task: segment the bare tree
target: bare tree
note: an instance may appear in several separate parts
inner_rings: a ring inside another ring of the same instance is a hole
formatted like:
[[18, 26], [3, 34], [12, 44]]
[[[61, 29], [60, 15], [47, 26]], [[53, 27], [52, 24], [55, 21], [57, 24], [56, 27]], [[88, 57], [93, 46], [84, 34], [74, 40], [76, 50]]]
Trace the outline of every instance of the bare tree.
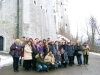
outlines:
[[96, 30], [96, 23], [97, 25], [96, 19], [92, 16], [91, 15], [89, 23], [91, 31], [91, 47], [94, 51], [95, 42], [95, 38]]

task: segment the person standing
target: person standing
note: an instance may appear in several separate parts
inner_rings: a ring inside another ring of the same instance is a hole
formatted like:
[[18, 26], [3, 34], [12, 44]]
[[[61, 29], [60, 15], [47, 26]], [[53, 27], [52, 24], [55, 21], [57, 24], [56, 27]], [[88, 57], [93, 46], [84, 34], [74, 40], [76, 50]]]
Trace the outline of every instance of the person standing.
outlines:
[[43, 52], [43, 50], [42, 41], [40, 40], [37, 45], [37, 48], [39, 52]]
[[27, 39], [23, 36], [21, 41], [20, 41], [22, 49], [20, 56], [19, 63], [20, 67], [22, 64], [22, 57], [24, 57], [24, 49], [22, 45], [26, 40]]
[[83, 48], [83, 52], [84, 62], [84, 66], [85, 64], [89, 65], [88, 61], [89, 55], [89, 51], [90, 49], [88, 45], [86, 44], [88, 43], [84, 43]]
[[36, 58], [35, 57], [39, 52], [37, 49], [36, 41], [33, 41], [32, 46], [32, 70], [36, 70]]
[[19, 72], [18, 67], [19, 60], [20, 54], [22, 50], [21, 46], [20, 45], [20, 40], [18, 39], [16, 39], [14, 43], [13, 45], [12, 43], [12, 47], [11, 45], [10, 50], [14, 50], [13, 60], [13, 64], [14, 72]]
[[44, 44], [43, 48], [44, 56], [44, 57], [48, 54], [49, 50], [49, 46], [47, 40]]
[[49, 45], [49, 49], [52, 53], [54, 56], [56, 53], [55, 46], [53, 41], [51, 41], [51, 43]]
[[74, 47], [70, 44], [72, 43], [68, 42], [68, 47], [67, 45], [65, 51], [67, 52], [69, 61], [69, 66], [72, 66], [73, 65], [73, 61], [74, 51]]
[[30, 63], [32, 59], [32, 52], [31, 41], [27, 41], [29, 42], [25, 45], [24, 50], [24, 57], [25, 67], [25, 71], [29, 71], [30, 67]]
[[80, 42], [77, 42], [75, 46], [75, 50], [77, 58], [78, 65], [82, 66], [82, 52], [83, 54], [82, 49], [82, 45], [81, 47]]

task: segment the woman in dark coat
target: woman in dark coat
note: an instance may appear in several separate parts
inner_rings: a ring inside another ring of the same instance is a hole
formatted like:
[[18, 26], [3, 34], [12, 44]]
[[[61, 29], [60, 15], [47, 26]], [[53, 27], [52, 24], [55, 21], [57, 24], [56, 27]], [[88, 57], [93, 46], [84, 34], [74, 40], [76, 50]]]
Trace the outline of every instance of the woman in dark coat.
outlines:
[[14, 50], [13, 60], [13, 64], [14, 72], [19, 72], [18, 68], [18, 64], [21, 51], [22, 50], [20, 44], [20, 40], [18, 39], [16, 39], [14, 44], [11, 45], [10, 50]]

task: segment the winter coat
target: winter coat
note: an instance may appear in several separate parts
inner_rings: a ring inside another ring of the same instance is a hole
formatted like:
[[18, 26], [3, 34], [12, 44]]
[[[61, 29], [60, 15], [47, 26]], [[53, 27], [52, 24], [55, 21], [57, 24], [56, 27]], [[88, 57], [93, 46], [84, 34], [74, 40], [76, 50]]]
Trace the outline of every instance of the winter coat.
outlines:
[[55, 48], [53, 44], [50, 44], [49, 46], [49, 50], [53, 53], [51, 54], [56, 54]]
[[70, 46], [66, 46], [66, 49], [65, 50], [69, 57], [70, 56], [74, 56], [74, 46], [72, 45]]
[[47, 64], [44, 62], [44, 58], [38, 57], [36, 59], [36, 67], [38, 67], [40, 65]]
[[59, 45], [55, 45], [57, 44], [53, 45], [55, 46], [55, 51], [57, 52], [59, 49]]
[[52, 53], [50, 56], [49, 52], [45, 57], [44, 61], [46, 62], [50, 62], [48, 63], [54, 64], [55, 60], [54, 55]]
[[[18, 46], [16, 45], [16, 43], [12, 44], [10, 48], [10, 50], [13, 50], [16, 51], [14, 52], [14, 57], [20, 57], [20, 53], [21, 53], [22, 49], [20, 45]], [[17, 48], [16, 48], [17, 47]]]
[[40, 52], [37, 50], [37, 46], [33, 44], [32, 47], [32, 58], [33, 58]]
[[43, 46], [38, 44], [37, 47], [37, 48], [39, 52], [43, 52]]
[[75, 54], [78, 55], [82, 55], [78, 53], [78, 51], [82, 51], [82, 46], [80, 45], [81, 46], [75, 45]]
[[67, 53], [64, 51], [63, 55], [64, 53], [64, 60], [61, 61], [64, 61], [69, 62]]
[[32, 47], [27, 44], [26, 46], [25, 44], [24, 51], [24, 60], [32, 60]]
[[61, 61], [62, 61], [61, 55], [57, 55], [56, 53], [55, 57], [55, 61], [58, 61], [56, 62]]
[[89, 52], [90, 48], [85, 48], [87, 47], [83, 46], [83, 55], [89, 55]]

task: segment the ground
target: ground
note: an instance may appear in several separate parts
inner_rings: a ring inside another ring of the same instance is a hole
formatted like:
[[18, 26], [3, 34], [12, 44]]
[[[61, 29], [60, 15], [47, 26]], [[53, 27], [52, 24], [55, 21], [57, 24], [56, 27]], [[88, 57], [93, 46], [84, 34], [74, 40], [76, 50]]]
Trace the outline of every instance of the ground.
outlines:
[[10, 66], [5, 66], [0, 69], [0, 75], [100, 75], [100, 60], [99, 62], [100, 58], [100, 57], [99, 53], [98, 55], [93, 53], [90, 53], [89, 60], [89, 65], [84, 65], [81, 67], [82, 66], [77, 66], [77, 62], [75, 59], [75, 65], [72, 67], [65, 68], [61, 68], [47, 72], [41, 72], [39, 73], [35, 71], [25, 72], [22, 67], [21, 65], [19, 68], [19, 72], [17, 73], [13, 72], [12, 64], [8, 65]]

